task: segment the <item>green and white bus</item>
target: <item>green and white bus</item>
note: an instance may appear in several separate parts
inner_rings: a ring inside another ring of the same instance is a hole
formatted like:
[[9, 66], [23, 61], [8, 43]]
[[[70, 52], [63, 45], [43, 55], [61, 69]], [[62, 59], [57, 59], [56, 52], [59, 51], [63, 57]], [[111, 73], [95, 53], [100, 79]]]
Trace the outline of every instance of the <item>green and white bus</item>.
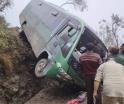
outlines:
[[94, 31], [79, 18], [66, 12], [66, 11], [59, 7], [48, 2], [41, 0], [32, 0], [25, 8], [20, 15], [20, 23], [23, 30], [25, 34], [27, 39], [31, 46], [34, 53], [37, 58], [37, 62], [35, 67], [34, 72], [37, 77], [48, 77], [63, 81], [74, 83], [78, 85], [82, 86], [83, 82], [83, 80], [80, 76], [80, 69], [79, 64], [77, 60], [75, 60], [74, 54], [75, 50], [79, 50], [80, 52], [81, 47], [85, 47], [85, 45], [89, 42], [97, 42], [99, 45], [98, 49], [102, 52], [103, 57], [104, 57], [107, 51], [106, 47], [105, 46], [102, 42], [96, 35]]

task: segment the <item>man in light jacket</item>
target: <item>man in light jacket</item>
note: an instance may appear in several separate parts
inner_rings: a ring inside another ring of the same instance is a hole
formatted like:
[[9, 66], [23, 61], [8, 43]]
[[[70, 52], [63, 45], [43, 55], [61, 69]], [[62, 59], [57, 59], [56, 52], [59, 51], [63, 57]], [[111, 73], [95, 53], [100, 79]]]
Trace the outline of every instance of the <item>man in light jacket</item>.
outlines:
[[[100, 65], [98, 69], [95, 77], [94, 86], [94, 91], [93, 96], [95, 97], [97, 96], [97, 92], [100, 82], [103, 81], [103, 104], [124, 104], [124, 66], [116, 62], [112, 56], [110, 57], [112, 58], [108, 59], [110, 60]], [[114, 49], [113, 51], [115, 51]]]

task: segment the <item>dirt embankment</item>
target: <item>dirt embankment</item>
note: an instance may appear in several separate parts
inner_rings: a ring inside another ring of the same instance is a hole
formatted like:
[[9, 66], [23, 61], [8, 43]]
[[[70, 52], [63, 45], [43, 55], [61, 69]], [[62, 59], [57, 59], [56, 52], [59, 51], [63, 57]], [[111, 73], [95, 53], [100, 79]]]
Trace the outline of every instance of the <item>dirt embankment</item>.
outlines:
[[[66, 104], [67, 100], [74, 98], [77, 96], [78, 90], [76, 93], [74, 90], [67, 87], [68, 86], [64, 87], [59, 86], [58, 83], [52, 80], [47, 78], [41, 79], [36, 78], [34, 74], [34, 67], [36, 60], [36, 59], [32, 51], [30, 46], [26, 40], [25, 40], [23, 32], [20, 37], [19, 30], [19, 28], [15, 27], [17, 28], [11, 28], [10, 31], [14, 38], [13, 39], [13, 40], [15, 43], [13, 47], [14, 48], [6, 49], [0, 49], [0, 104]], [[54, 85], [58, 85], [58, 86], [54, 86]]]
[[38, 79], [34, 76], [33, 71], [34, 66], [36, 59], [31, 49], [31, 48], [26, 41], [21, 37], [20, 39], [19, 28], [11, 28], [10, 31], [13, 36], [14, 36], [14, 40], [16, 44], [15, 45], [13, 49], [0, 49], [0, 104], [24, 104], [24, 102], [31, 98], [31, 97], [44, 87], [42, 83], [44, 83], [44, 80]]

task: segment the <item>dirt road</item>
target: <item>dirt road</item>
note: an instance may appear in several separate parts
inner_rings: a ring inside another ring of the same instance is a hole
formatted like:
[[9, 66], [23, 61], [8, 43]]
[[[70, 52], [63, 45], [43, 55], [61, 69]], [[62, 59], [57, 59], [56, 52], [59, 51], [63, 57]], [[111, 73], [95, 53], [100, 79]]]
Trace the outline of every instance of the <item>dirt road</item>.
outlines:
[[[51, 88], [46, 88], [42, 90], [37, 94], [33, 97], [27, 102], [24, 104], [67, 104], [67, 101], [71, 99], [75, 98], [75, 96], [71, 94], [68, 93], [70, 92], [63, 90], [65, 89], [57, 88], [53, 88], [49, 87]], [[84, 103], [80, 103], [82, 104], [86, 104], [86, 100]]]
[[47, 88], [47, 89], [42, 90], [27, 102], [24, 104], [66, 104], [66, 102], [67, 102], [69, 98], [67, 97], [62, 96], [60, 93], [60, 90], [59, 92], [57, 88], [56, 90], [51, 88]]

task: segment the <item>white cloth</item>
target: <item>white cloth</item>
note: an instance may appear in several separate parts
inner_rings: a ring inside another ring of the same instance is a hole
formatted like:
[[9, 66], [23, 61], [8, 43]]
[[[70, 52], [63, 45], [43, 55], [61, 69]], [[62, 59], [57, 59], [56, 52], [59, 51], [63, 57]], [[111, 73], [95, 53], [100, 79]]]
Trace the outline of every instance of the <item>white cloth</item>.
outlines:
[[100, 66], [97, 71], [95, 79], [96, 81], [100, 81], [103, 80], [103, 94], [107, 96], [116, 97], [124, 97], [124, 66], [121, 66], [123, 65], [117, 63], [113, 60], [109, 60], [108, 62], [104, 63], [101, 65]]

